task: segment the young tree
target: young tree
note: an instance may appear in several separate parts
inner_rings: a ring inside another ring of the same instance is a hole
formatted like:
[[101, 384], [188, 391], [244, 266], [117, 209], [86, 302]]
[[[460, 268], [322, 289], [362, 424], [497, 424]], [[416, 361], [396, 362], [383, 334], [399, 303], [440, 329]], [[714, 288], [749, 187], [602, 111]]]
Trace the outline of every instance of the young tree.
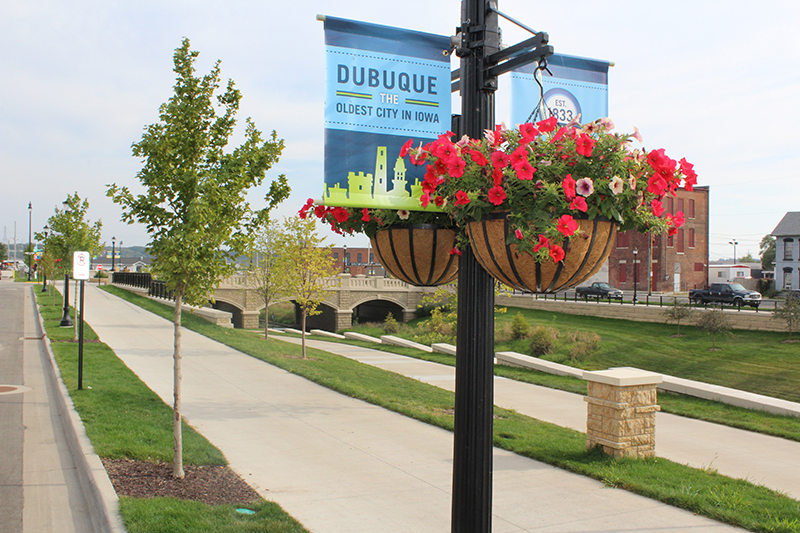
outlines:
[[791, 340], [793, 331], [800, 325], [800, 298], [786, 298], [785, 302], [778, 308], [774, 310], [771, 319], [776, 320], [781, 320], [786, 322], [788, 333]]
[[123, 207], [123, 220], [129, 223], [138, 222], [145, 224], [150, 235], [147, 251], [153, 256], [153, 272], [175, 295], [173, 369], [174, 393], [174, 447], [173, 476], [183, 478], [181, 415], [181, 312], [183, 303], [202, 305], [222, 278], [233, 273], [235, 256], [249, 248], [253, 228], [267, 219], [269, 210], [286, 197], [289, 189], [284, 176], [273, 182], [266, 197], [267, 206], [259, 211], [253, 211], [244, 196], [248, 190], [261, 184], [268, 169], [277, 161], [284, 146], [273, 131], [270, 139], [265, 141], [253, 123], [247, 118], [243, 143], [228, 153], [225, 149], [234, 130], [241, 95], [230, 79], [223, 94], [215, 95], [220, 86], [219, 60], [207, 76], [196, 77], [194, 64], [199, 52], [190, 50], [190, 41], [186, 38], [174, 54], [174, 71], [177, 75], [173, 96], [159, 108], [159, 122], [146, 127], [141, 140], [133, 145], [133, 155], [143, 159], [144, 165], [137, 175], [146, 192], [135, 197], [126, 186], [109, 185], [107, 194]]
[[336, 274], [336, 267], [329, 246], [322, 247], [324, 239], [316, 233], [316, 222], [310, 217], [304, 220], [296, 216], [286, 220], [284, 224], [286, 239], [281, 257], [287, 280], [286, 288], [288, 293], [294, 296], [295, 301], [301, 312], [302, 348], [302, 357], [306, 360], [306, 318], [320, 313], [317, 309], [327, 294], [326, 279]]
[[669, 307], [663, 311], [663, 315], [666, 317], [668, 322], [675, 322], [677, 325], [677, 331], [676, 336], [680, 336], [680, 325], [682, 320], [687, 319], [692, 315], [692, 307], [688, 304], [678, 303], [676, 298], [672, 307]]
[[5, 261], [8, 257], [8, 249], [5, 243], [0, 243], [0, 261]]
[[717, 334], [727, 334], [731, 329], [731, 325], [727, 316], [721, 308], [702, 312], [700, 318], [696, 321], [696, 325], [701, 329], [712, 335], [712, 346], [711, 350], [717, 350], [715, 342]]
[[774, 266], [773, 264], [775, 260], [776, 250], [776, 245], [775, 238], [770, 235], [765, 235], [760, 242], [760, 251], [762, 268], [767, 271], [771, 271]]
[[268, 321], [270, 305], [280, 298], [288, 295], [287, 290], [287, 269], [284, 263], [287, 241], [287, 237], [281, 224], [275, 221], [270, 221], [259, 227], [255, 234], [253, 247], [247, 252], [250, 263], [248, 270], [247, 283], [256, 290], [265, 305], [265, 319], [264, 337], [268, 340]]

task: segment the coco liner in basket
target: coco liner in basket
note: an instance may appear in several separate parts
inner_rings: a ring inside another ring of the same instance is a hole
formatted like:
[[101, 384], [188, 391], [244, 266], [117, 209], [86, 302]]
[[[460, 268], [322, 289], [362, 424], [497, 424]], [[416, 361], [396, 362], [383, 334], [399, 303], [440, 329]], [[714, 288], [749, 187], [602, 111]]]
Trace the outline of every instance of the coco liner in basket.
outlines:
[[379, 260], [386, 270], [399, 279], [416, 286], [438, 286], [455, 280], [458, 272], [458, 256], [450, 253], [456, 244], [456, 234], [454, 230], [442, 228], [435, 224], [421, 224], [402, 227], [379, 230], [371, 241]]

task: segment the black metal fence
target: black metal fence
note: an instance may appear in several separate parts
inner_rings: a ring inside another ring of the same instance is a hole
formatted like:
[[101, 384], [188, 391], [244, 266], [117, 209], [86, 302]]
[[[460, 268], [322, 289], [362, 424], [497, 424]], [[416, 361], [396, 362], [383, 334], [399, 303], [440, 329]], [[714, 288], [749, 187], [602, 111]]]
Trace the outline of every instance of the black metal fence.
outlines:
[[[591, 297], [579, 297], [575, 291], [566, 291], [562, 293], [552, 293], [532, 294], [514, 290], [514, 294], [526, 294], [532, 296], [536, 299], [566, 301], [583, 301], [609, 305], [614, 304], [627, 304], [664, 307], [674, 305], [676, 302], [680, 304], [688, 304], [694, 307], [715, 307], [721, 304], [711, 302], [704, 304], [698, 304], [694, 303], [687, 297], [656, 295], [649, 295], [645, 294], [634, 301], [631, 295], [625, 295], [623, 299], [618, 299]], [[735, 304], [723, 304], [727, 308], [735, 308], [738, 312], [744, 308], [759, 311], [759, 309], [766, 310], [773, 310], [778, 308], [778, 300], [763, 300], [758, 307], [754, 308], [739, 301]]]
[[150, 273], [128, 272], [114, 272], [112, 275], [112, 283], [117, 284], [125, 285], [148, 290], [148, 296], [170, 300], [174, 300], [173, 292], [167, 290], [165, 282], [153, 279]]

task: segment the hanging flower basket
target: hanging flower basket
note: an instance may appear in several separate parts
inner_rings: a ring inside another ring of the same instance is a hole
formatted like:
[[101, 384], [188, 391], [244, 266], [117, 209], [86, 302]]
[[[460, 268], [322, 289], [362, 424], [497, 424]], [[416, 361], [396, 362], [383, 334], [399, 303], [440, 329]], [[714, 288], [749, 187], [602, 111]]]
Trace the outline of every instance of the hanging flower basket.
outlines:
[[473, 252], [481, 265], [496, 280], [515, 289], [538, 293], [544, 293], [560, 291], [580, 284], [599, 270], [610, 254], [617, 231], [617, 225], [609, 221], [597, 219], [593, 220], [577, 220], [581, 232], [567, 242], [564, 248], [565, 255], [562, 261], [538, 261], [529, 253], [518, 249], [517, 244], [507, 244], [508, 236], [514, 232], [508, 220], [507, 213], [489, 213], [480, 221], [472, 221], [467, 224], [467, 232]]
[[451, 253], [456, 244], [456, 231], [442, 228], [434, 224], [420, 224], [379, 230], [371, 240], [372, 246], [382, 266], [395, 277], [415, 286], [436, 286], [448, 283], [456, 279], [458, 270], [458, 255]]

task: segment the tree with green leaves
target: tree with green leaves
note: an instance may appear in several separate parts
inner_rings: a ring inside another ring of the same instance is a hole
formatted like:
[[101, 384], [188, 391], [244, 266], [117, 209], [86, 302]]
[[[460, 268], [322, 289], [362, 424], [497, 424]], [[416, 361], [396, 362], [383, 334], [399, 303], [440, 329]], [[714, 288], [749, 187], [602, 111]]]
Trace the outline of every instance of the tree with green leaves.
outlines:
[[781, 320], [786, 323], [789, 334], [789, 339], [792, 339], [792, 334], [800, 325], [800, 298], [786, 298], [783, 304], [774, 310], [771, 319], [776, 320]]
[[8, 256], [8, 248], [5, 243], [0, 243], [0, 261], [3, 261], [7, 260]]
[[318, 308], [328, 293], [326, 285], [327, 279], [336, 273], [336, 267], [329, 246], [323, 247], [324, 238], [317, 234], [315, 221], [310, 217], [305, 219], [295, 216], [285, 221], [284, 225], [286, 237], [286, 242], [283, 253], [281, 267], [286, 269], [287, 282], [286, 286], [288, 293], [292, 295], [301, 312], [302, 356], [306, 360], [306, 317], [319, 314]]
[[668, 322], [675, 322], [677, 325], [677, 329], [676, 336], [680, 336], [680, 327], [681, 321], [687, 319], [691, 316], [693, 311], [690, 304], [679, 303], [675, 298], [673, 306], [666, 308], [663, 312], [663, 314], [666, 318]]
[[173, 56], [176, 79], [174, 95], [159, 108], [159, 122], [146, 127], [141, 140], [132, 146], [133, 155], [142, 159], [145, 166], [136, 174], [145, 192], [136, 196], [126, 187], [110, 184], [107, 193], [123, 210], [123, 220], [130, 224], [137, 222], [145, 224], [150, 237], [146, 250], [153, 256], [152, 271], [157, 278], [164, 281], [175, 298], [173, 368], [174, 396], [174, 447], [173, 476], [183, 478], [181, 414], [181, 313], [183, 304], [203, 305], [223, 277], [231, 275], [235, 269], [235, 257], [250, 248], [253, 230], [266, 220], [271, 209], [289, 195], [289, 188], [284, 175], [273, 181], [265, 198], [266, 206], [259, 210], [252, 209], [245, 197], [249, 190], [261, 184], [267, 171], [278, 161], [284, 145], [274, 132], [266, 141], [250, 119], [246, 120], [243, 144], [226, 152], [230, 138], [234, 133], [241, 96], [231, 79], [220, 95], [220, 61], [206, 76], [196, 77], [194, 64], [199, 53], [190, 49], [190, 41], [185, 38]]
[[732, 328], [729, 318], [721, 308], [704, 311], [696, 322], [696, 326], [712, 335], [712, 348], [709, 350], [717, 350], [715, 341], [718, 334], [728, 334]]
[[770, 235], [765, 235], [760, 242], [759, 246], [760, 250], [762, 269], [766, 271], [772, 271], [774, 267], [774, 263], [776, 254], [776, 245], [775, 238]]
[[276, 221], [269, 221], [257, 229], [254, 238], [254, 245], [248, 252], [249, 265], [247, 269], [247, 284], [255, 290], [265, 305], [265, 318], [264, 337], [268, 340], [269, 319], [269, 307], [280, 299], [289, 295], [287, 291], [288, 280], [287, 275], [286, 256], [287, 237], [283, 225]]

